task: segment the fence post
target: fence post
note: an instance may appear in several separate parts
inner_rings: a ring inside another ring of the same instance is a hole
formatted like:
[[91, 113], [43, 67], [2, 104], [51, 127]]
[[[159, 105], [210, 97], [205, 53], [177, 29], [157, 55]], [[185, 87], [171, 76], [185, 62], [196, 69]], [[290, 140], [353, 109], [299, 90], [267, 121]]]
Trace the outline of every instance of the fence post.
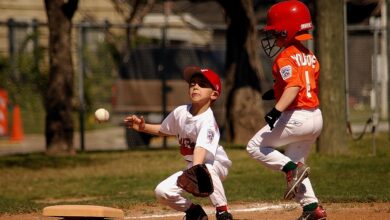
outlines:
[[[387, 91], [387, 118], [388, 126], [390, 126], [390, 75], [389, 77], [390, 63], [390, 1], [386, 0], [385, 2], [386, 6], [386, 34], [387, 47], [386, 49], [387, 57], [387, 61], [388, 65], [386, 71], [388, 77], [387, 86], [388, 90]], [[388, 130], [388, 137], [390, 140], [390, 127]]]
[[12, 75], [16, 77], [17, 78], [19, 78], [19, 76], [17, 76], [15, 56], [15, 45], [14, 41], [15, 35], [14, 30], [15, 26], [15, 22], [13, 18], [9, 18], [7, 22], [8, 30], [8, 36], [9, 54], [9, 60], [11, 68]]
[[85, 69], [85, 58], [84, 53], [85, 53], [86, 31], [86, 24], [88, 24], [84, 21], [80, 23], [79, 30], [79, 44], [78, 48], [79, 52], [79, 61], [80, 65], [79, 76], [79, 99], [80, 103], [79, 106], [79, 110], [80, 138], [80, 147], [81, 151], [85, 151], [85, 140], [84, 135], [85, 137], [84, 130], [85, 125], [84, 120], [85, 109], [84, 96], [84, 78], [86, 70]]
[[380, 79], [381, 77], [380, 84], [380, 97], [381, 99], [380, 104], [381, 102], [380, 115], [381, 119], [386, 119], [389, 117], [387, 113], [388, 113], [388, 99], [387, 95], [388, 87], [388, 76], [387, 71], [388, 67], [387, 57], [388, 55], [386, 50], [387, 46], [387, 34], [388, 34], [386, 29], [387, 23], [387, 17], [386, 15], [387, 11], [387, 7], [385, 3], [381, 4], [381, 14], [380, 21], [381, 25], [380, 30], [380, 48], [384, 48], [380, 50], [380, 61], [379, 65], [380, 69]]
[[39, 50], [38, 35], [38, 22], [36, 18], [32, 19], [31, 24], [33, 32], [33, 44], [34, 62], [34, 67], [37, 71], [39, 67]]
[[[162, 58], [160, 59], [160, 63], [158, 66], [158, 70], [161, 76], [162, 84], [162, 109], [163, 117], [164, 119], [167, 115], [167, 93], [169, 90], [166, 80], [167, 80], [165, 75], [166, 73], [165, 69], [165, 65], [167, 41], [168, 18], [169, 14], [167, 9], [166, 8], [166, 2], [164, 2], [164, 25], [161, 30], [162, 38], [161, 36], [162, 43], [161, 41], [162, 53]], [[164, 135], [163, 142], [163, 148], [167, 148], [167, 139]]]

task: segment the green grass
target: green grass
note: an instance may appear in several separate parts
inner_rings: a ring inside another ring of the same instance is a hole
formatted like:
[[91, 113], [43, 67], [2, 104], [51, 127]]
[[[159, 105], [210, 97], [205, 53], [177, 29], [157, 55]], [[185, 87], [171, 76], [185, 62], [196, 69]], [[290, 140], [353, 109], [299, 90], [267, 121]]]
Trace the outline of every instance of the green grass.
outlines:
[[[177, 149], [150, 149], [152, 150], [80, 153], [73, 157], [49, 157], [42, 154], [36, 154], [5, 156], [0, 157], [0, 213], [16, 213], [39, 212], [47, 205], [64, 204], [94, 204], [128, 209], [137, 204], [157, 205], [154, 195], [154, 189], [157, 184], [172, 173], [184, 167], [184, 163]], [[308, 162], [312, 169], [311, 180], [317, 195], [322, 202], [390, 202], [390, 146], [388, 137], [383, 134], [376, 137], [377, 155], [372, 157], [372, 140], [370, 135], [365, 136], [363, 140], [356, 142], [351, 141], [349, 154], [341, 156], [326, 156], [312, 153]], [[271, 171], [249, 157], [243, 147], [227, 147], [227, 151], [234, 164], [225, 183], [226, 193], [230, 203], [241, 202], [272, 202], [281, 201], [285, 185], [284, 177], [282, 173]]]

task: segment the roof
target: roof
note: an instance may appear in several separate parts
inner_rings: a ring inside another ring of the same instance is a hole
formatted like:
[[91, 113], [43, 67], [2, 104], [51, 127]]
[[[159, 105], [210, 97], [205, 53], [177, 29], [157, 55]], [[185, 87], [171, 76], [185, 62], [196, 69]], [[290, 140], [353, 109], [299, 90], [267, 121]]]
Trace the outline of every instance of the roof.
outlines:
[[167, 39], [171, 40], [187, 42], [200, 45], [205, 45], [209, 44], [212, 39], [212, 31], [207, 28], [206, 25], [191, 15], [187, 13], [180, 15], [174, 15], [172, 14], [167, 16], [162, 13], [149, 13], [144, 17], [143, 22], [144, 27], [138, 29], [138, 35], [143, 36], [149, 38], [158, 39], [162, 39], [162, 28], [167, 26]]

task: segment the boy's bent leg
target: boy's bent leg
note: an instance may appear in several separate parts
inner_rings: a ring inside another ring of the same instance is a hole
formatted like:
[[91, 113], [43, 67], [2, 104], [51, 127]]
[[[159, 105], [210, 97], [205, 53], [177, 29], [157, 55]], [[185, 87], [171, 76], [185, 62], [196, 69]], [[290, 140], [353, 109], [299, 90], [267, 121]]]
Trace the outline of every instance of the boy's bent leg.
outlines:
[[180, 211], [184, 212], [189, 209], [192, 203], [192, 202], [181, 195], [185, 191], [178, 186], [177, 185], [177, 181], [178, 177], [182, 174], [182, 171], [179, 171], [170, 176], [166, 179], [159, 183], [155, 189], [155, 195], [157, 199], [160, 203], [164, 204], [178, 211]]
[[211, 202], [216, 209], [216, 220], [232, 220], [233, 216], [229, 213], [227, 204], [227, 200], [224, 189], [223, 184], [223, 180], [227, 178], [228, 172], [229, 167], [223, 165], [219, 162], [215, 160], [213, 165], [207, 164], [206, 165], [208, 168], [213, 179], [214, 190], [213, 194], [211, 194], [209, 198]]
[[210, 200], [214, 207], [225, 206], [227, 205], [227, 200], [224, 189], [223, 184], [221, 179], [225, 179], [228, 173], [228, 169], [222, 165], [222, 164], [215, 160], [214, 165], [209, 164], [205, 164], [209, 170], [210, 174], [212, 178], [214, 188], [214, 192], [209, 196]]
[[[305, 163], [306, 160], [310, 152], [310, 150], [315, 141], [315, 137], [314, 136], [312, 140], [303, 141], [301, 142], [288, 145], [285, 152], [288, 157], [291, 158], [293, 162], [298, 163], [298, 162]], [[318, 202], [318, 200], [315, 195], [313, 188], [310, 181], [308, 177], [306, 178], [305, 178], [297, 188], [295, 196], [295, 200], [301, 204], [301, 206], [304, 206], [311, 203]]]
[[265, 166], [269, 168], [277, 171], [281, 171], [284, 165], [290, 161], [292, 161], [288, 157], [278, 151], [274, 147], [282, 145], [278, 142], [288, 142], [288, 140], [281, 139], [281, 132], [283, 132], [283, 127], [278, 125], [271, 131], [268, 126], [263, 127], [262, 129], [255, 134], [249, 142], [246, 149], [249, 155], [254, 159], [258, 161]]
[[318, 203], [318, 201], [317, 197], [316, 197], [312, 186], [309, 178], [305, 178], [302, 182], [300, 186], [298, 188], [297, 193], [295, 196], [295, 200], [300, 203], [300, 204], [302, 207], [309, 204], [314, 203]]
[[297, 191], [303, 180], [309, 176], [310, 167], [309, 167], [304, 164], [300, 162], [298, 162], [295, 169], [287, 171], [286, 174], [287, 187], [285, 192], [284, 199], [290, 200], [290, 199], [294, 198], [297, 192]]

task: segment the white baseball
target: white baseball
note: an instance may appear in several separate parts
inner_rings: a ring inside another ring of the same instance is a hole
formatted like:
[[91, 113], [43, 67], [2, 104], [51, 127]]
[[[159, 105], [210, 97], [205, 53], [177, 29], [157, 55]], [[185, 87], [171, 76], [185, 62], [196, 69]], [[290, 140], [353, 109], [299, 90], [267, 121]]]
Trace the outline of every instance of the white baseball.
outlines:
[[100, 108], [95, 111], [95, 118], [99, 123], [101, 122], [105, 122], [109, 120], [109, 113], [106, 109], [102, 108]]

